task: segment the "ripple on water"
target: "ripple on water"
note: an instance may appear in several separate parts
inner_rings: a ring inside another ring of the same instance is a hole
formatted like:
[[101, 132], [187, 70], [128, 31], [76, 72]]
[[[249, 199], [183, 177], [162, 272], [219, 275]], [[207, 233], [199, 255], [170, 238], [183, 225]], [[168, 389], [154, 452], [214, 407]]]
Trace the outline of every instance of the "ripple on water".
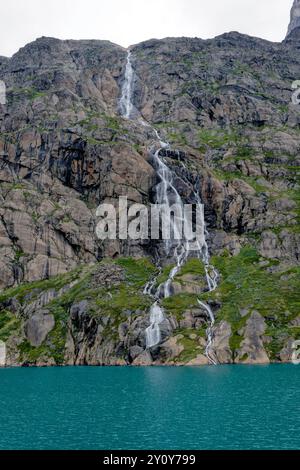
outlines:
[[223, 366], [196, 368], [94, 368], [0, 369], [0, 409], [1, 431], [0, 449], [179, 449], [300, 449], [300, 429], [300, 368], [292, 365], [272, 365], [268, 366]]

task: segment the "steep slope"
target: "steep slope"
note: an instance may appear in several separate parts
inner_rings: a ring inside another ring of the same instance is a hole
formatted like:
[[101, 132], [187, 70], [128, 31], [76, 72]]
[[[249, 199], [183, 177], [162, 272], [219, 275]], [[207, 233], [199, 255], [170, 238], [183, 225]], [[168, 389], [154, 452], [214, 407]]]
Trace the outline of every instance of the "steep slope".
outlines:
[[295, 28], [296, 28], [300, 27], [300, 1], [298, 0], [294, 0], [294, 2], [291, 10], [290, 23], [288, 29], [287, 37]]
[[[174, 280], [172, 297], [164, 300], [166, 318], [161, 327], [162, 344], [150, 350], [145, 349], [145, 331], [149, 324], [149, 312], [152, 299], [143, 293], [144, 286], [158, 273], [154, 263], [161, 246], [153, 241], [118, 241], [102, 242], [95, 236], [96, 208], [102, 201], [117, 204], [118, 196], [128, 196], [129, 201], [148, 204], [154, 201], [157, 178], [149, 150], [158, 144], [152, 131], [135, 121], [121, 118], [119, 104], [124, 77], [127, 52], [120, 47], [104, 41], [62, 41], [44, 37], [24, 48], [11, 58], [0, 60], [0, 77], [8, 87], [7, 106], [0, 106], [1, 133], [0, 138], [0, 285], [1, 289], [0, 338], [6, 345], [5, 364], [150, 364], [154, 363], [189, 364], [208, 363], [205, 353], [209, 320], [197, 300], [199, 296], [211, 306], [216, 317], [212, 346], [219, 363], [291, 361], [293, 341], [300, 337], [299, 310], [299, 189], [300, 109], [292, 103], [292, 82], [299, 79], [298, 34], [296, 28], [283, 43], [277, 44], [235, 33], [226, 34], [211, 40], [180, 38], [147, 41], [131, 48], [135, 76], [133, 102], [143, 119], [152, 124], [173, 147], [164, 156], [175, 175], [176, 189], [188, 203], [194, 190], [199, 193], [204, 204], [212, 260], [220, 274], [219, 288], [213, 293], [206, 292], [204, 268], [200, 261], [191, 259]], [[164, 260], [166, 265], [157, 282], [163, 282], [171, 268], [169, 260]]]

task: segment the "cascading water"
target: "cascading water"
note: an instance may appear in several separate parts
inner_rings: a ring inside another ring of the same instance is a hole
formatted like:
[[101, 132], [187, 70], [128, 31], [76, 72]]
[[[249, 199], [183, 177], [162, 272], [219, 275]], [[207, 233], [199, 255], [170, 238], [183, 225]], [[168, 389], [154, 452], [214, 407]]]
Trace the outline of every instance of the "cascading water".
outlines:
[[[197, 211], [200, 216], [199, 227], [201, 231], [197, 238], [197, 245], [191, 252], [191, 241], [185, 235], [181, 236], [183, 227], [186, 222], [185, 218], [184, 203], [174, 184], [174, 174], [166, 164], [165, 158], [161, 156], [162, 150], [170, 150], [170, 143], [162, 141], [156, 129], [139, 117], [139, 122], [153, 130], [160, 146], [153, 154], [153, 158], [159, 180], [156, 190], [156, 204], [164, 207], [163, 217], [167, 216], [172, 238], [164, 240], [164, 249], [166, 256], [175, 260], [176, 264], [170, 273], [166, 282], [160, 285], [155, 290], [156, 279], [152, 280], [145, 288], [144, 293], [153, 296], [155, 300], [150, 311], [150, 325], [146, 330], [146, 342], [147, 350], [156, 346], [161, 342], [161, 332], [160, 325], [165, 319], [164, 309], [160, 304], [161, 300], [170, 297], [172, 284], [176, 276], [184, 265], [192, 251], [204, 263], [208, 288], [210, 292], [217, 288], [218, 273], [210, 263], [208, 246], [206, 240], [207, 232], [204, 217], [204, 207], [198, 194], [194, 194]], [[128, 119], [132, 118], [134, 107], [132, 101], [134, 73], [131, 62], [131, 52], [128, 51], [125, 76], [120, 103], [121, 115]], [[211, 363], [216, 364], [217, 362], [211, 350], [213, 338], [213, 329], [215, 322], [213, 311], [206, 303], [198, 300], [199, 305], [206, 311], [210, 322], [210, 326], [207, 331], [207, 345], [205, 353]], [[181, 208], [181, 217], [171, 217], [170, 207], [175, 204]]]
[[[174, 181], [174, 175], [160, 155], [162, 149], [170, 149], [170, 145], [166, 142], [162, 141], [157, 131], [155, 130], [156, 136], [160, 144], [160, 148], [154, 153], [154, 162], [157, 169], [157, 174], [160, 180], [156, 190], [156, 204], [163, 205], [166, 209], [164, 216], [170, 216], [170, 209], [173, 204], [177, 204], [181, 209], [182, 219], [175, 218], [173, 219], [169, 218], [168, 222], [171, 227], [171, 231], [173, 238], [165, 240], [165, 252], [168, 257], [171, 250], [176, 264], [169, 274], [167, 281], [158, 287], [154, 295], [156, 301], [151, 308], [150, 325], [146, 332], [147, 348], [153, 347], [159, 344], [161, 340], [160, 325], [165, 318], [163, 309], [159, 304], [159, 299], [163, 298], [167, 298], [171, 296], [171, 291], [172, 283], [192, 252], [204, 263], [208, 288], [210, 292], [217, 288], [218, 273], [210, 263], [208, 246], [206, 240], [207, 234], [204, 217], [204, 207], [198, 194], [194, 194], [197, 208], [197, 212], [200, 217], [198, 221], [201, 230], [200, 237], [198, 232], [197, 247], [191, 247], [191, 241], [184, 236], [176, 238], [176, 234], [180, 234], [185, 223], [184, 216], [184, 203], [175, 186]], [[199, 304], [207, 312], [210, 322], [210, 326], [207, 331], [208, 340], [206, 350], [206, 355], [213, 364], [217, 363], [211, 350], [215, 320], [212, 310], [209, 306], [199, 300]], [[148, 284], [148, 294], [153, 289], [154, 285], [152, 284], [151, 288]]]
[[120, 107], [121, 115], [127, 119], [130, 119], [133, 109], [132, 99], [133, 83], [133, 70], [131, 62], [131, 53], [132, 52], [128, 51], [126, 67], [125, 72], [125, 78], [124, 83], [122, 89], [122, 95], [120, 101]]

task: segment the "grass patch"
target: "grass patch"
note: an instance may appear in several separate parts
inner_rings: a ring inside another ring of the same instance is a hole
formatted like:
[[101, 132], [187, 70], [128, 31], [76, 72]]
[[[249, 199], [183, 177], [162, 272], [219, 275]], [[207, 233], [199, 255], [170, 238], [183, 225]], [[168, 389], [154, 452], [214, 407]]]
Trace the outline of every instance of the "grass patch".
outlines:
[[23, 284], [19, 286], [5, 290], [0, 294], [0, 304], [7, 300], [11, 298], [15, 298], [21, 303], [25, 302], [27, 294], [32, 294], [31, 300], [34, 300], [34, 297], [37, 297], [40, 292], [52, 289], [58, 290], [62, 288], [66, 285], [78, 279], [81, 269], [82, 268], [78, 268], [70, 273], [63, 274], [46, 280], [38, 281], [31, 283]]
[[178, 319], [180, 319], [185, 311], [189, 309], [199, 307], [198, 300], [198, 295], [192, 294], [182, 293], [163, 300], [163, 306], [167, 312], [173, 315]]
[[20, 361], [23, 363], [35, 364], [44, 357], [48, 357], [48, 353], [47, 349], [45, 345], [41, 345], [41, 346], [36, 348], [32, 347], [28, 340], [24, 340], [18, 347], [20, 355]]
[[47, 93], [45, 92], [38, 91], [37, 89], [33, 88], [18, 88], [20, 89], [16, 89], [8, 90], [8, 98], [9, 102], [15, 101], [16, 100], [20, 100], [20, 98], [24, 97], [31, 101], [33, 101], [38, 98], [41, 98], [47, 96]]
[[[232, 257], [226, 255], [213, 257], [212, 262], [221, 273], [222, 279], [216, 291], [212, 293], [207, 293], [203, 296], [206, 300], [212, 298], [220, 301], [222, 305], [217, 317], [217, 321], [226, 320], [231, 324], [233, 334], [230, 342], [233, 350], [238, 349], [242, 339], [238, 332], [245, 324], [252, 311], [256, 310], [264, 317], [268, 327], [266, 334], [275, 338], [288, 331], [288, 325], [300, 312], [300, 267], [291, 268], [286, 273], [269, 273], [268, 268], [274, 263], [271, 259], [268, 266], [259, 265], [260, 258], [255, 249], [250, 247], [244, 247], [238, 256]], [[248, 309], [250, 314], [242, 318], [239, 312], [243, 309]]]
[[20, 320], [15, 317], [14, 315], [7, 311], [4, 310], [0, 312], [0, 340], [4, 341], [5, 342], [6, 341], [19, 329], [20, 325]]
[[219, 169], [215, 169], [211, 170], [216, 178], [223, 181], [232, 181], [238, 179], [242, 180], [248, 184], [255, 190], [257, 194], [265, 193], [269, 191], [269, 189], [265, 187], [260, 183], [257, 182], [257, 180], [262, 178], [258, 178], [250, 176], [246, 176], [238, 170], [234, 172], [225, 171], [218, 168]]
[[160, 274], [157, 278], [156, 286], [158, 287], [159, 286], [167, 282], [168, 279], [172, 270], [175, 266], [176, 265], [168, 265], [163, 268]]
[[179, 329], [181, 330], [176, 330], [175, 334], [183, 336], [183, 339], [178, 340], [179, 344], [183, 346], [184, 350], [180, 354], [175, 360], [176, 363], [187, 363], [196, 358], [200, 354], [204, 354], [204, 348], [199, 345], [199, 338], [206, 338], [206, 333], [205, 329], [201, 329], [197, 330], [193, 329]]
[[193, 274], [201, 276], [205, 276], [206, 272], [205, 271], [205, 267], [202, 261], [196, 258], [190, 258], [182, 268], [178, 276], [179, 277], [181, 277], [187, 274]]
[[116, 262], [119, 266], [123, 267], [125, 271], [126, 279], [129, 283], [137, 287], [141, 287], [145, 286], [152, 276], [154, 276], [158, 271], [156, 267], [146, 258], [141, 259], [127, 258], [119, 258]]
[[184, 146], [188, 144], [187, 141], [187, 139], [185, 135], [177, 132], [169, 132], [168, 135], [168, 140], [171, 141], [169, 142], [174, 144], [175, 143]]
[[235, 143], [237, 139], [236, 133], [232, 132], [224, 132], [217, 130], [212, 130], [202, 129], [198, 131], [198, 135], [199, 145], [201, 149], [206, 150], [208, 147], [216, 150], [221, 148], [229, 144]]
[[107, 314], [108, 316], [113, 317], [122, 321], [121, 315], [122, 316], [124, 312], [131, 312], [133, 313], [138, 310], [144, 310], [150, 307], [151, 303], [152, 303], [151, 299], [147, 296], [140, 294], [124, 285], [123, 285], [118, 288], [110, 290], [110, 295], [107, 295], [107, 292], [102, 291], [98, 297], [95, 301], [99, 313], [103, 314]]

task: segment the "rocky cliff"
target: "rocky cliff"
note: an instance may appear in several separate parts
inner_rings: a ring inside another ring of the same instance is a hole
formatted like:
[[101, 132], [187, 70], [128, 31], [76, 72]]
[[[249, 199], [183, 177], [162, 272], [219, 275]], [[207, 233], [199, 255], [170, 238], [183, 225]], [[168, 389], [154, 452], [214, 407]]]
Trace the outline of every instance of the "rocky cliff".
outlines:
[[219, 288], [210, 294], [204, 286], [204, 269], [200, 261], [191, 258], [173, 282], [173, 295], [164, 301], [166, 318], [161, 326], [163, 342], [151, 350], [145, 349], [145, 330], [149, 324], [150, 297], [143, 293], [146, 283], [158, 276], [157, 283], [162, 282], [172, 267], [165, 259], [160, 275], [155, 265], [160, 247], [149, 241], [99, 241], [95, 234], [97, 205], [103, 202], [117, 203], [119, 196], [127, 196], [130, 202], [149, 204], [153, 201], [157, 179], [148, 150], [157, 144], [150, 129], [120, 116], [119, 103], [125, 70], [127, 50], [105, 41], [62, 41], [50, 38], [41, 38], [23, 48], [10, 59], [0, 57], [0, 77], [7, 85], [7, 105], [0, 105], [0, 257], [0, 364], [13, 365], [98, 364], [185, 364], [194, 365], [207, 363], [206, 354], [208, 316], [198, 303], [199, 296], [211, 306], [216, 317], [212, 346], [219, 363], [261, 363], [291, 360], [293, 342], [300, 337], [299, 261], [300, 257], [299, 212], [300, 107], [292, 103], [292, 83], [300, 78], [299, 31], [296, 27], [283, 43], [273, 43], [236, 33], [225, 34], [211, 40], [183, 38], [147, 41], [131, 48], [135, 76], [133, 100], [137, 111], [168, 140], [176, 151], [166, 153], [165, 157], [176, 176], [176, 188], [188, 203], [192, 192], [199, 191], [204, 205], [212, 259], [220, 275]]
[[300, 27], [300, 1], [298, 0], [294, 0], [294, 2], [291, 10], [290, 23], [288, 29], [287, 37], [294, 29], [295, 29]]

